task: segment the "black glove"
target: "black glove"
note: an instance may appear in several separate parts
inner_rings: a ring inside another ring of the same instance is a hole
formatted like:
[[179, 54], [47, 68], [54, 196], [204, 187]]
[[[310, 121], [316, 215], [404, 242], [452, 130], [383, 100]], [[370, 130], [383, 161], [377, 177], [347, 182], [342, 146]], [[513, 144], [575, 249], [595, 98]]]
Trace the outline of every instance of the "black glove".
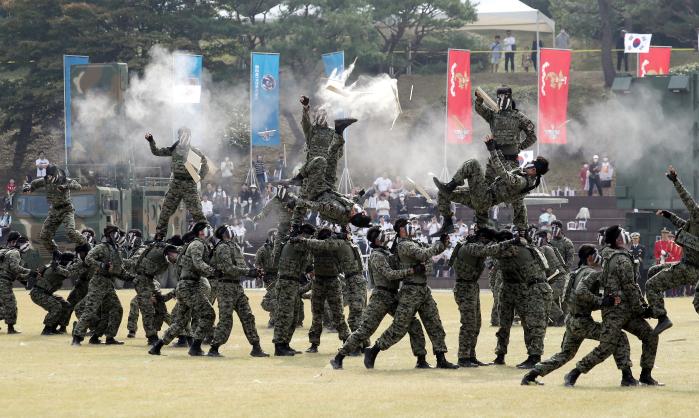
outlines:
[[149, 142], [153, 141], [154, 139], [152, 134], [150, 133], [146, 133], [145, 135], [145, 139]]
[[601, 305], [603, 307], [609, 307], [614, 306], [615, 302], [615, 297], [612, 295], [605, 295], [602, 300]]
[[669, 211], [665, 210], [663, 210], [662, 209], [661, 214], [664, 218], [671, 219], [672, 215]]
[[666, 173], [666, 177], [673, 182], [677, 180], [677, 173], [674, 171], [670, 172], [668, 172]]
[[164, 298], [161, 292], [154, 292], [153, 296], [158, 303], [165, 302]]
[[256, 278], [260, 276], [260, 272], [258, 269], [254, 268], [250, 268], [246, 274], [247, 278], [248, 277]]
[[654, 314], [653, 313], [653, 309], [649, 306], [645, 304], [642, 305], [643, 310], [641, 314], [642, 318], [647, 319], [653, 318]]
[[224, 272], [218, 269], [215, 269], [214, 271], [214, 275], [216, 278], [220, 278], [224, 277]]
[[440, 237], [440, 241], [444, 246], [448, 246], [447, 245], [449, 241], [449, 235], [447, 234], [442, 234]]
[[422, 274], [426, 272], [426, 268], [424, 264], [417, 264], [413, 266], [412, 267], [414, 274]]
[[300, 101], [300, 103], [304, 106], [308, 106], [310, 102], [310, 99], [306, 96], [301, 96]]
[[492, 151], [496, 150], [497, 146], [496, 140], [495, 139], [491, 139], [491, 140], [485, 142], [486, 146], [488, 151]]

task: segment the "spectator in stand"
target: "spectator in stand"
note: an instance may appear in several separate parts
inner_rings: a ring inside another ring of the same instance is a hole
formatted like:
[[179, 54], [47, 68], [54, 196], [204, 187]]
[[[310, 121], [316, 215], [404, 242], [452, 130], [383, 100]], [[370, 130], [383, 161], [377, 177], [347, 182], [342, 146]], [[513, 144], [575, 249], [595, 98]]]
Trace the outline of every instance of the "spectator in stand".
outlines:
[[211, 201], [212, 196], [215, 191], [214, 185], [211, 183], [207, 183], [205, 188], [206, 189], [202, 190], [202, 196], [205, 195], [207, 195]]
[[379, 194], [379, 196], [376, 209], [378, 218], [381, 219], [381, 218], [390, 219], [390, 204], [387, 198], [388, 194], [386, 192]]
[[579, 178], [581, 186], [581, 190], [588, 190], [588, 177], [589, 165], [586, 163], [584, 163], [579, 173]]
[[626, 30], [622, 29], [618, 37], [616, 42], [615, 49], [617, 49], [617, 72], [621, 72], [621, 64], [623, 59], [624, 65], [624, 70], [627, 74], [629, 72], [628, 59], [628, 54], [625, 53], [625, 40]]
[[570, 49], [570, 37], [568, 33], [566, 32], [564, 28], [561, 28], [558, 35], [556, 36], [555, 41], [555, 48], [560, 49]]
[[550, 208], [544, 209], [542, 209], [542, 212], [539, 218], [539, 223], [540, 227], [548, 227], [552, 222], [556, 220], [556, 217], [554, 213], [553, 214], [553, 209], [549, 207]]
[[455, 226], [455, 230], [458, 237], [461, 238], [466, 237], [468, 234], [469, 229], [468, 225], [465, 224], [462, 219], [457, 219]]
[[376, 193], [386, 193], [390, 192], [392, 186], [392, 182], [386, 173], [382, 175], [375, 180], [373, 185], [375, 189]]
[[667, 228], [663, 228], [660, 232], [661, 236], [660, 240], [656, 241], [654, 248], [654, 257], [656, 261], [656, 264], [661, 264], [672, 263], [681, 260], [681, 247], [671, 240], [671, 233]]
[[601, 184], [603, 188], [610, 188], [611, 186], [614, 173], [614, 169], [610, 162], [609, 163], [609, 158], [605, 156], [602, 158], [602, 162], [600, 166], [600, 178]]
[[526, 53], [522, 53], [521, 56], [521, 64], [525, 71], [525, 72], [529, 72], [530, 67], [532, 66], [531, 55]]
[[283, 178], [285, 178], [284, 175], [284, 170], [286, 166], [286, 163], [283, 155], [279, 155], [276, 164], [274, 172], [274, 178], [279, 181]]
[[241, 204], [240, 197], [233, 197], [229, 208], [230, 215], [234, 218], [239, 218], [243, 216], [243, 205]]
[[[7, 211], [4, 211], [3, 215], [0, 219], [0, 228], [8, 228], [11, 226], [12, 222], [12, 216], [11, 216], [9, 211], [5, 210]], [[2, 236], [1, 232], [0, 236]]]
[[503, 49], [505, 52], [505, 71], [508, 72], [508, 62], [511, 72], [515, 72], [514, 60], [515, 56], [516, 46], [516, 39], [512, 34], [510, 30], [507, 30], [505, 39], [503, 41]]
[[397, 212], [398, 217], [407, 217], [409, 214], [409, 212], [406, 201], [405, 193], [399, 193], [398, 198], [395, 202], [396, 214]]
[[497, 73], [502, 54], [502, 45], [500, 41], [500, 36], [495, 34], [494, 42], [490, 44], [491, 55], [490, 59], [491, 67], [491, 73]]
[[433, 216], [430, 220], [426, 227], [427, 233], [427, 235], [431, 237], [435, 234], [441, 229], [441, 225], [438, 220], [436, 216]]
[[263, 159], [261, 155], [257, 155], [256, 160], [253, 164], [254, 166], [257, 183], [260, 189], [264, 189], [266, 181], [266, 172], [265, 165]]
[[250, 196], [248, 200], [250, 207], [250, 214], [253, 215], [257, 214], [261, 210], [262, 200], [262, 196], [259, 191], [257, 186], [253, 184], [250, 187]]
[[393, 180], [390, 192], [390, 197], [394, 199], [396, 199], [400, 194], [405, 193], [405, 187], [403, 182], [400, 176], [396, 176], [394, 182]]
[[232, 223], [232, 227], [236, 236], [236, 240], [241, 246], [245, 244], [249, 245], [245, 239], [246, 231], [245, 227], [239, 218], [234, 218]]
[[213, 207], [213, 212], [216, 218], [216, 225], [218, 225], [220, 221], [221, 217], [227, 215], [229, 204], [229, 200], [227, 194], [223, 189], [221, 185], [218, 185], [216, 190], [213, 194], [211, 198], [212, 203]]
[[214, 219], [213, 204], [209, 199], [208, 195], [203, 194], [201, 203], [202, 207], [202, 211], [204, 215], [214, 228], [217, 224]]
[[35, 162], [36, 168], [36, 178], [38, 178], [46, 176], [46, 169], [49, 165], [49, 160], [45, 158], [44, 153], [45, 152], [41, 151], [40, 150], [38, 158]]
[[644, 266], [644, 259], [646, 255], [646, 248], [640, 242], [640, 235], [638, 232], [634, 232], [630, 235], [631, 241], [631, 247], [628, 249], [632, 257], [633, 257], [634, 263], [638, 265], [640, 274], [639, 281], [639, 285], [642, 291], [645, 293], [645, 283], [647, 279], [647, 270]]
[[588, 196], [592, 196], [594, 188], [596, 187], [598, 191], [600, 196], [604, 196], [603, 195], [602, 187], [600, 177], [601, 166], [598, 155], [594, 155], [592, 161], [589, 165], [588, 170], [588, 181], [589, 187], [588, 192]]
[[531, 45], [531, 52], [530, 54], [533, 66], [534, 72], [538, 72], [537, 62], [538, 58], [538, 52], [540, 48], [543, 48], [543, 41], [539, 40], [538, 48], [537, 45], [536, 38], [534, 38]]
[[372, 221], [376, 221], [377, 213], [378, 198], [377, 198], [376, 194], [373, 194], [367, 198], [364, 203], [363, 207], [369, 216], [371, 217]]
[[379, 227], [380, 227], [382, 231], [389, 231], [393, 230], [393, 226], [386, 218], [380, 217], [379, 220]]
[[420, 243], [427, 244], [429, 244], [429, 241], [427, 237], [423, 233], [422, 229], [418, 229], [415, 233], [415, 240]]
[[5, 209], [6, 210], [12, 210], [13, 206], [13, 203], [16, 192], [17, 187], [14, 179], [10, 179], [7, 185], [6, 186]]
[[221, 176], [225, 181], [229, 181], [229, 179], [233, 176], [234, 166], [233, 162], [232, 161], [231, 162], [229, 157], [225, 157], [223, 162], [220, 163]]

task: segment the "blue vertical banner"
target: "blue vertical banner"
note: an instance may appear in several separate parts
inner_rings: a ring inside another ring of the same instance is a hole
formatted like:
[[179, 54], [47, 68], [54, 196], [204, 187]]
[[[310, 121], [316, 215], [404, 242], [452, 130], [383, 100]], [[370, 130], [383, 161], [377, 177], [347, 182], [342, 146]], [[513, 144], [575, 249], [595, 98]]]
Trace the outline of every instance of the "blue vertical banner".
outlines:
[[203, 57], [199, 55], [176, 53], [173, 57], [174, 78], [173, 99], [174, 103], [191, 104], [197, 104], [201, 102]]
[[67, 150], [72, 147], [71, 115], [71, 66], [81, 64], [89, 64], [89, 56], [63, 55], [64, 89], [64, 112], [65, 140], [64, 140], [66, 151], [66, 164], [67, 162]]
[[334, 79], [339, 79], [343, 72], [345, 68], [344, 61], [344, 51], [339, 51], [321, 55], [323, 62], [325, 75], [328, 77], [334, 76], [333, 80]]
[[251, 53], [250, 103], [251, 146], [279, 146], [281, 142], [279, 131], [279, 104], [280, 98], [279, 87], [279, 53]]

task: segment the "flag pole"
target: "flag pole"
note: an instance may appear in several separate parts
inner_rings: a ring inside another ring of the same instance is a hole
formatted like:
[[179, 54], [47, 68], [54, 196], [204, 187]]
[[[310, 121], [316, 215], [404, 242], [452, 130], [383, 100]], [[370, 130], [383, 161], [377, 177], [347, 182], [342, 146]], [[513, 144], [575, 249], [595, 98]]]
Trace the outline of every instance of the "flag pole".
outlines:
[[443, 150], [443, 167], [439, 177], [442, 182], [446, 182], [449, 180], [449, 176], [447, 156], [447, 148], [448, 126], [448, 107], [449, 99], [448, 101], [449, 87], [449, 59], [451, 48], [449, 48], [447, 54], [447, 75], [445, 85], [445, 108], [444, 127]]

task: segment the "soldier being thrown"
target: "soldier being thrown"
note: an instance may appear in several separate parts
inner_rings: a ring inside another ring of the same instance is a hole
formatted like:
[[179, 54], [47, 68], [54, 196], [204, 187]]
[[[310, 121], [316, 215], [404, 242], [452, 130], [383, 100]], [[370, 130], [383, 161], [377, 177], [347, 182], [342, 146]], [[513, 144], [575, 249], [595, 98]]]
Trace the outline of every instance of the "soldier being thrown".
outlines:
[[[476, 221], [479, 226], [487, 226], [489, 208], [502, 203], [512, 203], [520, 200], [539, 185], [541, 176], [547, 174], [549, 163], [545, 158], [540, 156], [528, 164], [523, 169], [517, 168], [507, 171], [500, 158], [495, 139], [487, 136], [484, 141], [491, 156], [491, 161], [497, 176], [492, 182], [488, 182], [479, 162], [474, 159], [467, 160], [448, 183], [442, 183], [435, 177], [433, 181], [439, 190], [438, 197], [438, 208], [440, 213], [444, 218], [443, 228], [436, 235], [453, 232], [453, 226], [451, 202], [461, 203], [473, 209], [476, 213]], [[465, 180], [469, 181], [467, 187], [461, 187]], [[524, 223], [522, 230], [526, 229], [526, 217]]]
[[158, 156], [171, 157], [171, 177], [168, 189], [165, 195], [156, 229], [156, 240], [162, 240], [166, 236], [169, 220], [183, 199], [195, 222], [205, 222], [206, 220], [202, 210], [201, 199], [197, 190], [197, 183], [192, 177], [186, 168], [185, 163], [190, 150], [201, 157], [201, 166], [199, 176], [201, 181], [208, 173], [207, 159], [201, 151], [190, 145], [191, 133], [190, 128], [182, 127], [178, 130], [178, 140], [170, 147], [157, 148], [153, 137], [149, 132], [145, 136], [153, 155]]

